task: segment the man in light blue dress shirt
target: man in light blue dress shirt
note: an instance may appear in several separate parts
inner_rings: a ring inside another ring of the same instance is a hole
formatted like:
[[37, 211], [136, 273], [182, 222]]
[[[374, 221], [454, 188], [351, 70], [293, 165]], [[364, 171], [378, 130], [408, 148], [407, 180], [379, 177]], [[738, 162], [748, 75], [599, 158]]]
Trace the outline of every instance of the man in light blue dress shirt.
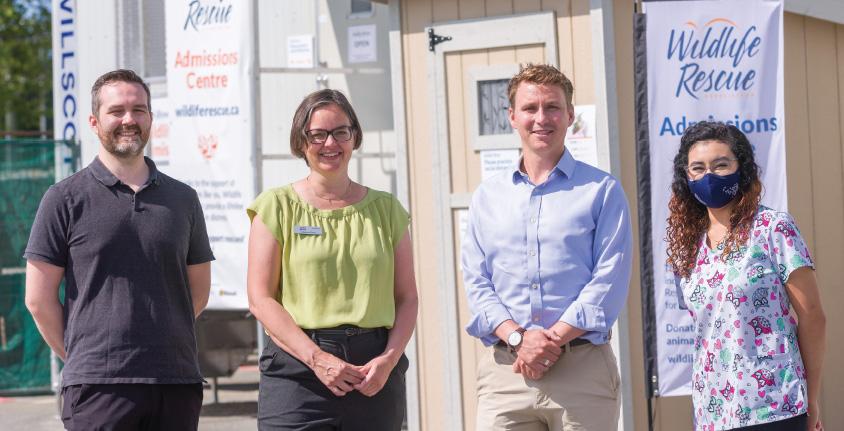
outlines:
[[471, 319], [465, 330], [491, 348], [479, 361], [477, 430], [509, 429], [540, 430], [580, 429], [595, 430], [616, 430], [620, 406], [618, 367], [609, 343], [610, 330], [626, 300], [631, 267], [632, 243], [628, 204], [619, 181], [607, 173], [574, 159], [564, 145], [565, 135], [574, 118], [571, 81], [550, 65], [528, 65], [509, 81], [510, 123], [521, 139], [522, 158], [511, 170], [485, 180], [473, 194], [466, 233], [462, 245], [462, 266]]

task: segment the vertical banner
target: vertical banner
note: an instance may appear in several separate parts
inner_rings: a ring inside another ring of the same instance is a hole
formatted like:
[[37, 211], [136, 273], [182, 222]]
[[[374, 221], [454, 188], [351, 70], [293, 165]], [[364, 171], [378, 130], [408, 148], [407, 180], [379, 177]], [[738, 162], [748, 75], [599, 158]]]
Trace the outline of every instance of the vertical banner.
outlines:
[[155, 158], [165, 163], [161, 170], [196, 188], [202, 204], [212, 248], [216, 258], [212, 265], [212, 281], [209, 308], [248, 308], [245, 286], [248, 224], [244, 210], [254, 195], [254, 166], [253, 71], [253, 2], [233, 0], [170, 0], [165, 3], [167, 54], [167, 102], [168, 106], [167, 130], [161, 130], [153, 147]]
[[786, 201], [783, 66], [783, 4], [778, 1], [747, 0], [739, 2], [719, 0], [715, 1], [645, 2], [647, 61], [647, 88], [654, 296], [658, 389], [660, 396], [686, 395], [691, 392], [690, 382], [694, 350], [694, 327], [688, 312], [679, 309], [673, 273], [666, 267], [667, 245], [665, 241], [673, 162], [684, 130], [698, 121], [718, 121], [735, 125], [747, 135], [754, 148], [756, 159], [761, 168], [764, 187], [763, 204], [776, 209], [786, 210]]
[[[164, 171], [170, 171], [169, 166], [171, 165], [170, 156], [170, 147], [171, 143], [170, 136], [171, 125], [174, 114], [168, 98], [164, 97], [152, 97], [152, 112], [154, 120], [152, 126], [148, 148], [150, 153], [150, 157], [154, 160], [158, 168]], [[175, 171], [169, 174], [174, 176], [181, 175]]]
[[[59, 140], [76, 141], [78, 136], [80, 104], [77, 87], [79, 79], [78, 70], [78, 53], [77, 49], [78, 37], [76, 30], [76, 2], [72, 0], [52, 0], [52, 36], [54, 139]], [[71, 164], [66, 163], [66, 159], [71, 156], [69, 148], [57, 144], [55, 157], [56, 181], [71, 174]]]

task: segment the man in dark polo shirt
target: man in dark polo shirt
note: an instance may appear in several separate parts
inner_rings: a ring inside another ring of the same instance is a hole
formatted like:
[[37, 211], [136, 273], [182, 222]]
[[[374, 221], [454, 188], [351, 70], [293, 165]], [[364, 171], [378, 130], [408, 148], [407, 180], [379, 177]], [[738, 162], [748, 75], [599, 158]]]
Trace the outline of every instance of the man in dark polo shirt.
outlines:
[[[140, 77], [128, 70], [116, 70], [99, 77], [92, 87], [93, 110], [88, 122], [102, 143], [98, 155], [88, 167], [51, 187], [41, 201], [24, 256], [28, 260], [26, 278], [26, 304], [47, 344], [65, 361], [62, 381], [63, 421], [67, 430], [111, 429], [128, 430], [196, 430], [202, 401], [202, 379], [198, 364], [193, 320], [206, 306], [210, 287], [210, 261], [214, 259], [206, 232], [204, 217], [195, 190], [161, 173], [142, 152], [149, 139], [152, 120], [149, 89]], [[66, 281], [65, 302], [60, 304], [58, 290], [63, 276]]]

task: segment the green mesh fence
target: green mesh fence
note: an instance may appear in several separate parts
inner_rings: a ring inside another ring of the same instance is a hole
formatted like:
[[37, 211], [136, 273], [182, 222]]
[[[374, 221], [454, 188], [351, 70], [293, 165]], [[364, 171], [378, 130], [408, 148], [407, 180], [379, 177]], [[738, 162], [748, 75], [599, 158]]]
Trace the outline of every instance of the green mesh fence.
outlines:
[[27, 139], [0, 139], [0, 393], [40, 392], [50, 390], [50, 351], [40, 335], [24, 303], [25, 281], [24, 270], [26, 261], [22, 257], [28, 239], [31, 226], [41, 198], [47, 189], [57, 178], [76, 170], [78, 166], [78, 146], [62, 141]]

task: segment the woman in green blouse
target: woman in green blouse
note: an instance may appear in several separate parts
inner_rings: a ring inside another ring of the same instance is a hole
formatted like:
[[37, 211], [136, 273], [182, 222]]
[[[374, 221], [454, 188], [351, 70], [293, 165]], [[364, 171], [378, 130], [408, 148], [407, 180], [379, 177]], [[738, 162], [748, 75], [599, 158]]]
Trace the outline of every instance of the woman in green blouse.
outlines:
[[291, 184], [263, 192], [247, 210], [251, 223], [249, 244], [247, 289], [251, 311], [263, 325], [271, 341], [260, 357], [261, 374], [258, 416], [259, 429], [290, 430], [345, 429], [400, 430], [404, 412], [404, 374], [408, 364], [403, 352], [414, 329], [417, 313], [417, 299], [407, 212], [392, 195], [357, 184], [347, 174], [352, 152], [361, 146], [362, 134], [358, 120], [345, 95], [335, 90], [321, 90], [308, 95], [297, 108], [291, 129], [290, 142], [292, 153], [304, 159], [310, 174]]

